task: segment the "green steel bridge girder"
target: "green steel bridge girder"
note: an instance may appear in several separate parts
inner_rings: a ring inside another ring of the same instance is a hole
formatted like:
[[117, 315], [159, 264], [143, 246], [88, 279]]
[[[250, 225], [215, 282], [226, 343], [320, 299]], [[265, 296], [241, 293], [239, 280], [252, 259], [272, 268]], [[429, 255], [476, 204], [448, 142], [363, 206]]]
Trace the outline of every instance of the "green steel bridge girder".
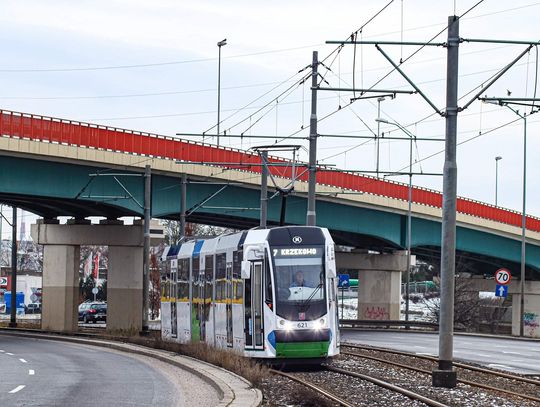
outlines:
[[[123, 216], [143, 216], [144, 180], [142, 171], [106, 170], [98, 167], [0, 155], [0, 202], [14, 204], [43, 216], [103, 216], [111, 218]], [[406, 215], [344, 204], [325, 199], [317, 201], [317, 224], [328, 228], [338, 235], [361, 236], [364, 241], [369, 241], [390, 248], [405, 248]], [[254, 226], [258, 225], [260, 200], [259, 192], [255, 187], [229, 185], [198, 208], [200, 204], [221, 189], [224, 185], [189, 183], [187, 197], [187, 209], [193, 211], [187, 220], [204, 220], [209, 223]], [[458, 227], [456, 245], [457, 250], [519, 264], [520, 258], [520, 241], [470, 228]], [[180, 176], [169, 176], [152, 174], [152, 217], [178, 219], [181, 210], [180, 187]], [[439, 222], [413, 217], [412, 228], [412, 248], [440, 247], [441, 226]], [[292, 195], [287, 198], [286, 224], [305, 224], [307, 202], [304, 197]], [[282, 197], [278, 195], [268, 202], [268, 223], [278, 224]], [[540, 271], [540, 246], [527, 244], [527, 266]], [[98, 172], [100, 176], [90, 177]]]

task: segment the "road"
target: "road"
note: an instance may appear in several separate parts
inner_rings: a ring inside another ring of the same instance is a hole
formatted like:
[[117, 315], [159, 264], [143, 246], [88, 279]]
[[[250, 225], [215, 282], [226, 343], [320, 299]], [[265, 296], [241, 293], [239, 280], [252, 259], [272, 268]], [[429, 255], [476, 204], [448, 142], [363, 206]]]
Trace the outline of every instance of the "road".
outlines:
[[[454, 335], [454, 359], [473, 362], [486, 366], [521, 374], [534, 375], [540, 375], [540, 341], [531, 341], [507, 338], [461, 335]], [[421, 333], [366, 331], [342, 330], [341, 342], [358, 343], [400, 350], [422, 354], [437, 356], [439, 339], [438, 335], [433, 333]]]
[[54, 341], [18, 337], [0, 334], [0, 398], [2, 407], [15, 406], [98, 406], [102, 405], [127, 406], [139, 406], [216, 405], [219, 401], [214, 389], [197, 377], [164, 363], [146, 357], [85, 345]]

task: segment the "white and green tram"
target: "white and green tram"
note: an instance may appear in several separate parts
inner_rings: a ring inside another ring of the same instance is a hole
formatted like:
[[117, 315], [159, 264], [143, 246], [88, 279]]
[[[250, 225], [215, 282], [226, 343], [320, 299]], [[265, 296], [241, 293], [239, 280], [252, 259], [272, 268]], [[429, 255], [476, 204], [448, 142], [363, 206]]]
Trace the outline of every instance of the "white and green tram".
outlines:
[[337, 283], [334, 248], [334, 243], [327, 229], [316, 227], [289, 226], [266, 229], [255, 229], [204, 240], [189, 241], [177, 246], [166, 247], [163, 256], [161, 315], [163, 339], [182, 343], [202, 341], [217, 347], [234, 349], [248, 357], [287, 359], [321, 359], [339, 354], [339, 334], [337, 312]]

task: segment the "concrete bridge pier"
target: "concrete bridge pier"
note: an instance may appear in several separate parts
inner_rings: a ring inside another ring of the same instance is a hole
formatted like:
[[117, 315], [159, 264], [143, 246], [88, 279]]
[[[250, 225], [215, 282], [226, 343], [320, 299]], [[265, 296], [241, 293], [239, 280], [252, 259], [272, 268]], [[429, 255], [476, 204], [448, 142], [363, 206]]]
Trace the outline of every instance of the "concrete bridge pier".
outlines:
[[142, 328], [142, 311], [143, 277], [142, 273], [143, 265], [143, 247], [136, 247], [109, 246], [109, 270], [107, 282], [107, 300], [108, 304], [107, 327], [107, 331], [129, 330], [127, 331], [139, 332]]
[[77, 318], [78, 312], [77, 308], [79, 297], [79, 279], [80, 247], [73, 245], [44, 245], [43, 260], [42, 301], [42, 329], [57, 331], [75, 331], [78, 329]]
[[[407, 270], [407, 259], [406, 252], [401, 251], [390, 254], [381, 254], [336, 252], [336, 265], [338, 269], [359, 270], [358, 295], [358, 319], [387, 320], [400, 320], [401, 286], [401, 273]], [[415, 256], [411, 256], [411, 262], [415, 264]]]
[[39, 222], [31, 227], [31, 236], [36, 243], [44, 245], [42, 328], [57, 331], [76, 331], [78, 327], [78, 320], [80, 245], [105, 245], [109, 247], [107, 330], [112, 331], [139, 331], [142, 327], [142, 311], [143, 229], [142, 225], [104, 225], [72, 224], [62, 225]]

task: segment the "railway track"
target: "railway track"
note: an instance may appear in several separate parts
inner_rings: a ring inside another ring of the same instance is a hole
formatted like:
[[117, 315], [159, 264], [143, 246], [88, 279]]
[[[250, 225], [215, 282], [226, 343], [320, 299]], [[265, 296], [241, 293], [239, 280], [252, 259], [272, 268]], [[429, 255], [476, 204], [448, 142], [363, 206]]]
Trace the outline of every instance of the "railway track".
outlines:
[[[498, 387], [468, 379], [458, 378], [458, 382], [460, 383], [490, 391], [524, 399], [540, 403], [540, 398], [538, 394], [540, 387], [540, 381], [533, 379], [516, 375], [496, 371], [466, 364], [455, 362], [454, 366], [462, 370], [466, 370], [484, 375], [486, 380], [492, 383], [497, 380]], [[377, 361], [382, 363], [428, 375], [432, 375], [432, 370], [413, 366], [409, 364], [399, 363], [394, 361], [390, 361], [376, 356], [351, 352], [343, 351], [345, 347], [361, 351], [372, 351], [379, 352], [383, 354], [392, 354], [406, 357], [419, 359], [435, 363], [439, 361], [435, 357], [424, 355], [418, 355], [405, 352], [374, 347], [341, 344], [342, 349], [340, 353], [344, 355], [363, 358]], [[515, 388], [517, 383], [522, 385], [522, 391], [518, 392], [504, 388], [505, 386]], [[503, 380], [508, 383], [502, 383]], [[525, 390], [524, 387], [530, 387]], [[431, 368], [435, 368], [434, 364]], [[529, 393], [535, 393], [534, 395]]]
[[[447, 405], [419, 394], [374, 377], [330, 366], [326, 366], [323, 368], [327, 371], [332, 372], [346, 376], [356, 378], [373, 384], [386, 389], [390, 391], [407, 397], [412, 400], [420, 401], [429, 406], [436, 407], [446, 407]], [[318, 385], [298, 375], [287, 373], [277, 370], [270, 369], [270, 372], [287, 378], [307, 387], [321, 395], [337, 403], [341, 406], [349, 407], [356, 406], [356, 404], [351, 404], [350, 402], [339, 397]]]
[[283, 372], [278, 370], [270, 369], [270, 372], [273, 374], [282, 376], [307, 387], [319, 394], [337, 403], [341, 406], [348, 407], [354, 407], [354, 405], [333, 394], [330, 393], [321, 387], [314, 384], [296, 375]]

